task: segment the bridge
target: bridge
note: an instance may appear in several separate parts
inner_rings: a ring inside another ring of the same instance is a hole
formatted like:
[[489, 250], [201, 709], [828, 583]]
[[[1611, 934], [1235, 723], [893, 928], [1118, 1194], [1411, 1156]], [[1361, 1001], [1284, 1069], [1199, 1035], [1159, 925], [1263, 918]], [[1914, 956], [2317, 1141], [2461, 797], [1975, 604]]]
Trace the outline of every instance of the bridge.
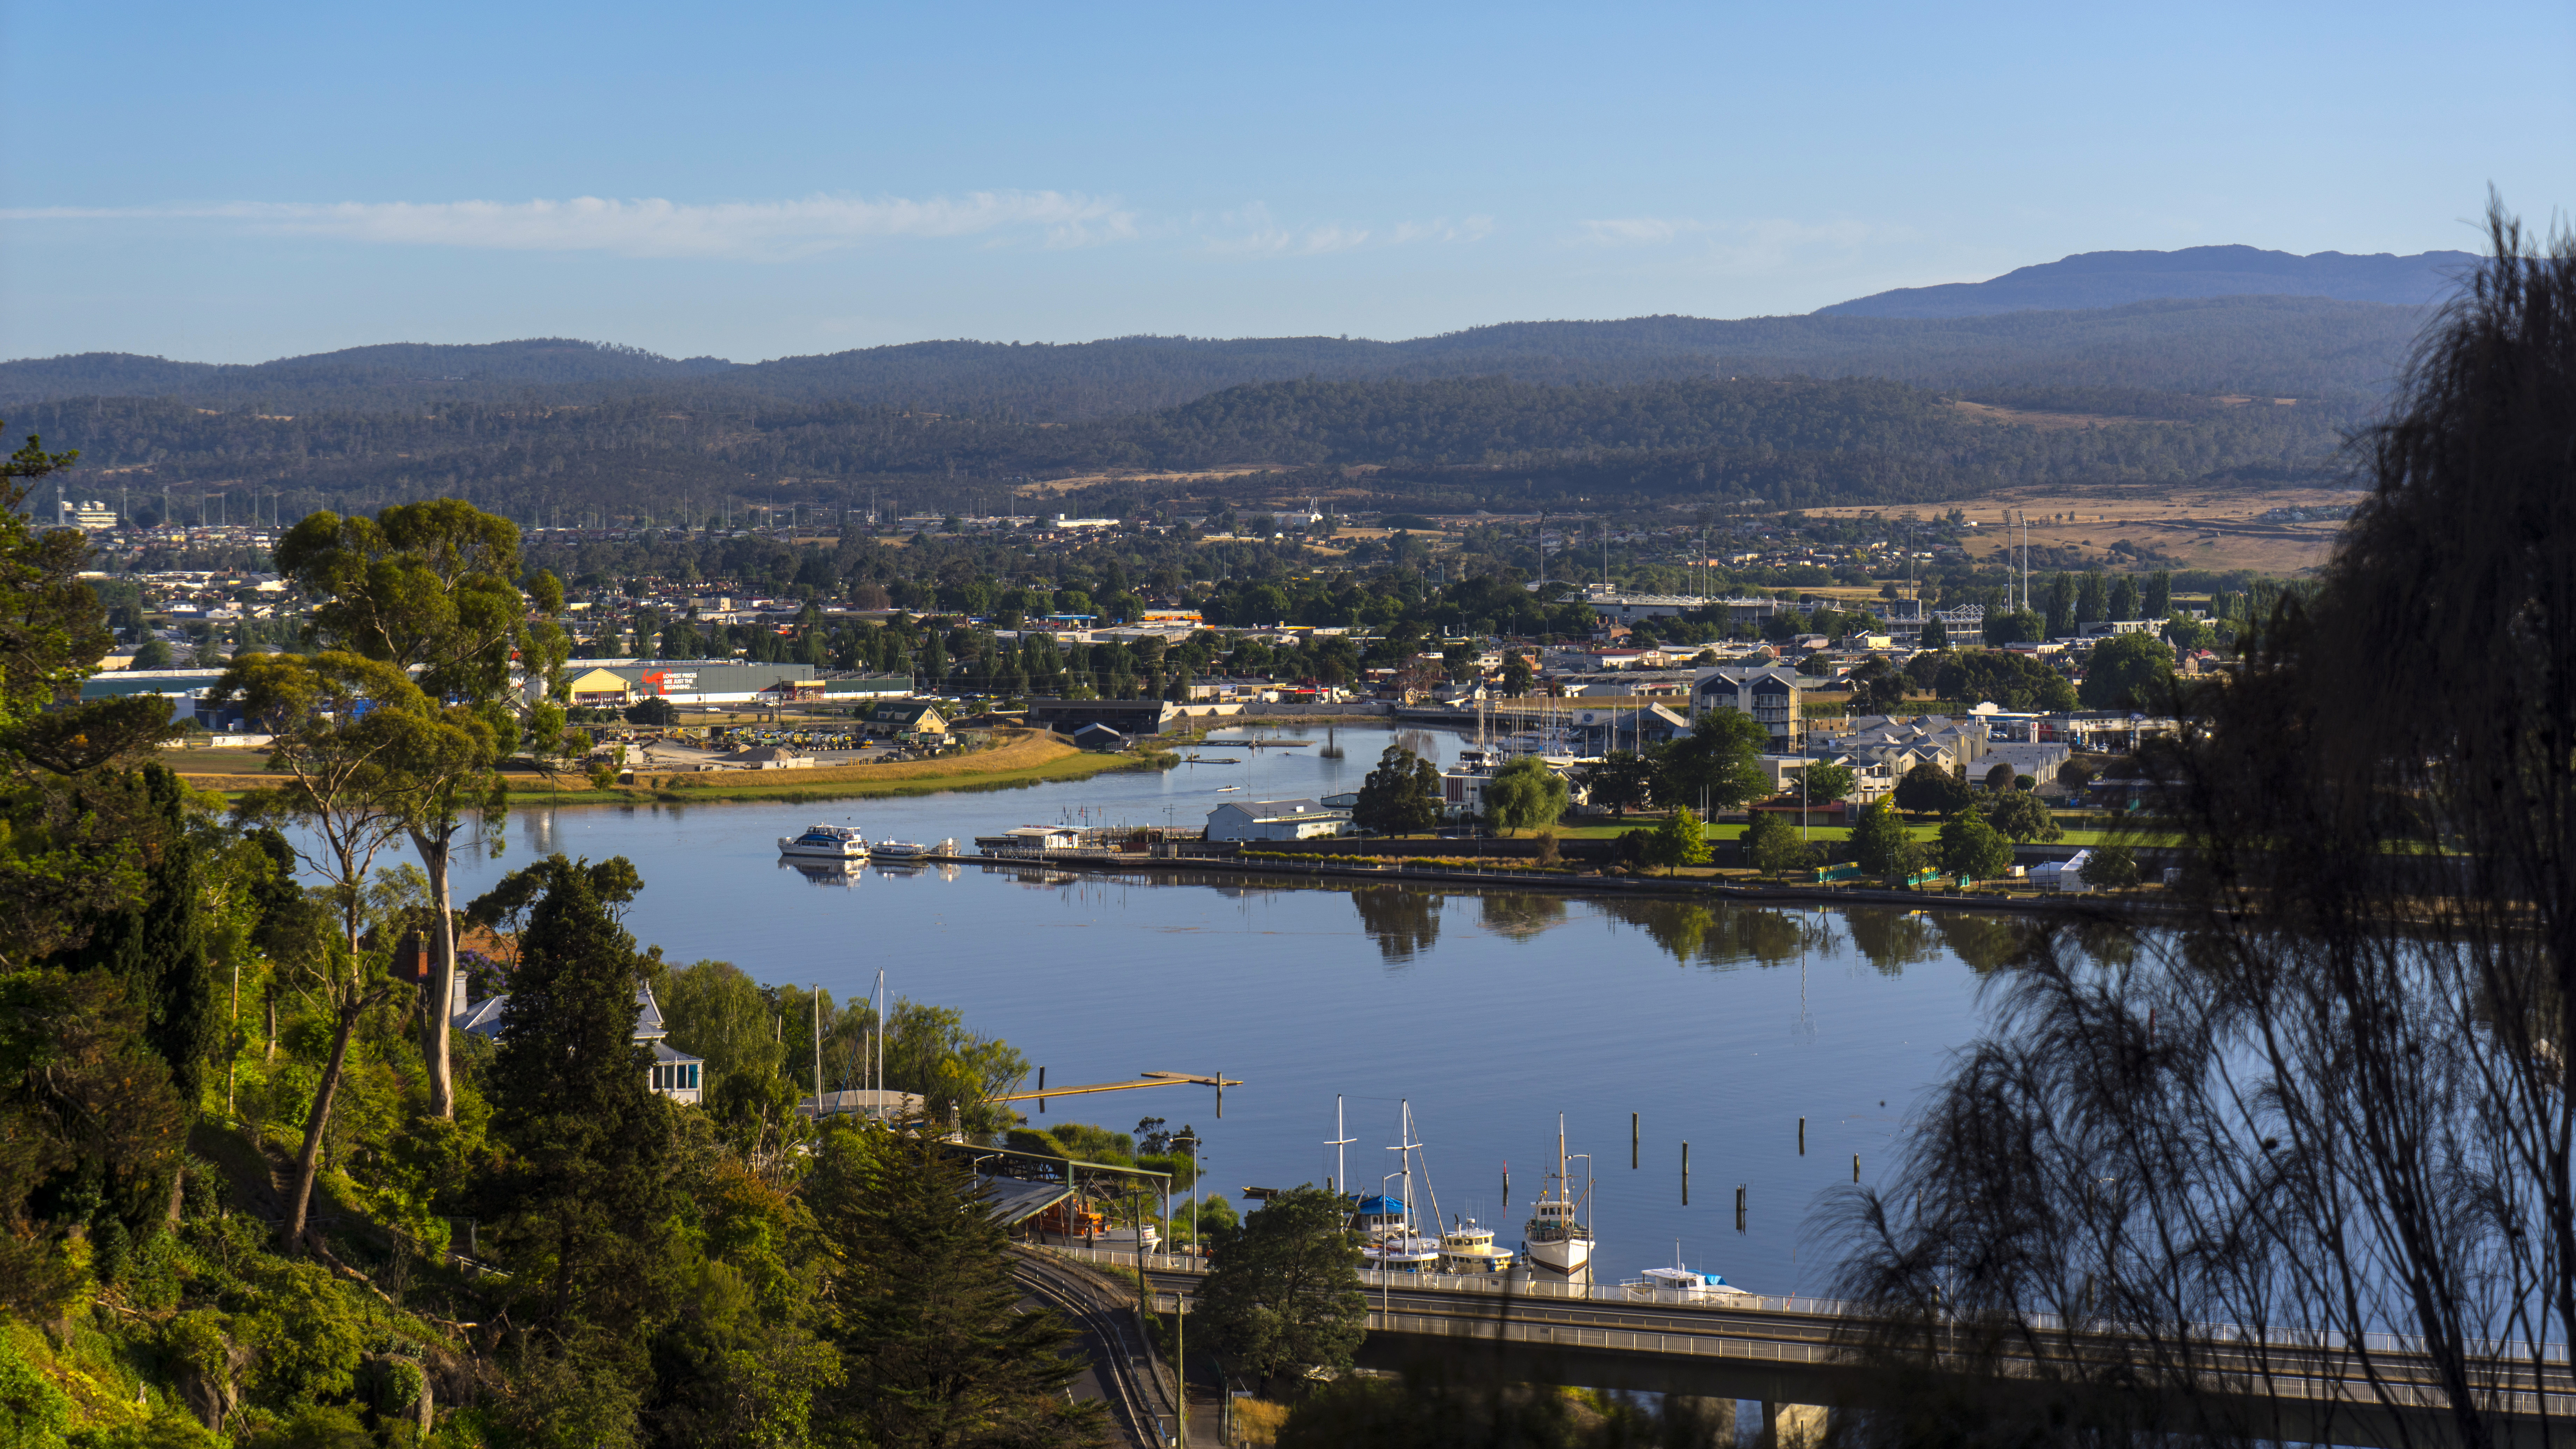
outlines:
[[[1770, 1407], [1829, 1405], [1862, 1374], [1841, 1345], [1855, 1321], [1847, 1305], [1831, 1300], [1757, 1296], [1703, 1299], [1656, 1289], [1533, 1282], [1516, 1275], [1453, 1276], [1362, 1271], [1371, 1340], [1363, 1361], [1392, 1368], [1434, 1351], [1451, 1358], [1468, 1343], [1499, 1378], [1619, 1390], [1760, 1401]], [[2448, 1442], [2453, 1432], [2439, 1369], [2417, 1340], [2377, 1333], [2358, 1346], [2312, 1332], [2199, 1329], [2223, 1394], [2276, 1417], [2285, 1437], [2393, 1449]], [[2564, 1442], [2576, 1436], [2576, 1382], [2564, 1345], [2551, 1345], [2544, 1358], [2541, 1389], [2491, 1389], [2482, 1397], [2518, 1443]], [[1045, 1252], [1145, 1273], [1157, 1312], [1185, 1314], [1206, 1267], [1192, 1258], [1058, 1246]], [[2131, 1344], [2115, 1331], [2066, 1328], [2043, 1318], [2039, 1326], [2072, 1355], [2123, 1354]], [[2532, 1365], [2525, 1347], [2494, 1345], [2496, 1370], [2529, 1383]]]

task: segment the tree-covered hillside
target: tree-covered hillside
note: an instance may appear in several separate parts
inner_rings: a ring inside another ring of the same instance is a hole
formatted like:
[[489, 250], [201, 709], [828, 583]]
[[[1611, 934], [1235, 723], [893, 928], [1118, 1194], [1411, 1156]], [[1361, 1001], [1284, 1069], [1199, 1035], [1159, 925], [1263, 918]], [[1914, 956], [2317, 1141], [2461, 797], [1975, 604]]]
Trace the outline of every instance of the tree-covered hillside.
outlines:
[[85, 396], [164, 397], [192, 406], [271, 413], [421, 411], [461, 402], [586, 405], [645, 396], [688, 399], [696, 406], [831, 402], [918, 409], [1022, 421], [1072, 421], [1168, 408], [1232, 386], [1290, 379], [1450, 378], [1501, 374], [1532, 382], [1610, 384], [1748, 375], [1875, 376], [1953, 390], [2069, 385], [2215, 394], [2253, 392], [2313, 397], [2382, 391], [2421, 319], [2417, 309], [2294, 297], [2237, 297], [2112, 308], [1928, 321], [1846, 316], [1775, 317], [1729, 321], [1667, 316], [1596, 322], [1519, 322], [1397, 342], [1321, 337], [1249, 339], [1130, 337], [1067, 345], [926, 342], [740, 365], [705, 357], [680, 362], [628, 348], [551, 339], [470, 346], [382, 345], [245, 366], [180, 363], [114, 353], [0, 362], [0, 407]]
[[184, 513], [199, 490], [284, 494], [282, 513], [416, 496], [457, 496], [521, 518], [705, 515], [730, 497], [847, 506], [877, 490], [941, 508], [994, 502], [1015, 479], [1265, 464], [1307, 474], [1264, 484], [1331, 491], [1365, 475], [1369, 490], [1443, 502], [1541, 504], [1572, 495], [1805, 505], [1929, 501], [2014, 483], [2135, 482], [2315, 468], [2338, 445], [2349, 407], [2229, 405], [2187, 395], [2086, 392], [2074, 396], [2131, 410], [2088, 426], [2036, 428], [1961, 409], [1944, 395], [1882, 379], [1704, 379], [1623, 386], [1549, 385], [1488, 377], [1431, 381], [1277, 382], [1228, 389], [1158, 413], [1062, 424], [862, 405], [636, 398], [566, 407], [453, 404], [428, 412], [208, 410], [166, 399], [80, 399], [27, 407], [17, 419], [55, 445], [77, 446], [101, 483], [147, 511], [166, 488]]

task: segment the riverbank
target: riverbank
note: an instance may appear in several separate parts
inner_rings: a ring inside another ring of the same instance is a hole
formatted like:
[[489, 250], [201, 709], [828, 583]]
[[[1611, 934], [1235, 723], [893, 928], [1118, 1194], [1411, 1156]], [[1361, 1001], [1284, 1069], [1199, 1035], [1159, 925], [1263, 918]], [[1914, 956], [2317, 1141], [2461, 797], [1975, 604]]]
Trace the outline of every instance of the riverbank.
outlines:
[[1487, 869], [1464, 864], [1434, 865], [1395, 860], [1383, 865], [1207, 857], [1087, 856], [1059, 855], [1025, 860], [960, 855], [958, 863], [1109, 874], [1167, 875], [1176, 880], [1225, 875], [1313, 880], [1347, 890], [1358, 885], [1465, 885], [1489, 890], [1587, 896], [1662, 896], [1774, 905], [1896, 906], [1911, 910], [1957, 910], [2065, 917], [2157, 917], [2172, 911], [2155, 885], [2130, 891], [2065, 894], [1993, 889], [1908, 891], [1875, 886], [1774, 882], [1741, 885], [1706, 877], [1669, 877], [1581, 874], [1569, 871]]
[[[506, 777], [511, 804], [558, 806], [657, 802], [710, 803], [774, 803], [1017, 789], [1118, 771], [1160, 768], [1157, 757], [1082, 751], [1047, 732], [1015, 731], [993, 748], [947, 758], [788, 770], [636, 773], [626, 782], [603, 791], [580, 775], [514, 771]], [[183, 754], [170, 763], [193, 787], [233, 796], [275, 786], [275, 775], [190, 770]]]

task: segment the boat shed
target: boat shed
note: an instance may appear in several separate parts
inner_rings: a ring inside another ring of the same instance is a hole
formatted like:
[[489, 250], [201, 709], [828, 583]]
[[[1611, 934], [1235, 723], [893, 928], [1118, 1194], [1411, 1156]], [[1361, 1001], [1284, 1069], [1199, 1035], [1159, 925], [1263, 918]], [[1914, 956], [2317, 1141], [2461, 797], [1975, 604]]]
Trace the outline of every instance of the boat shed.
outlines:
[[1029, 721], [1034, 726], [1068, 734], [1087, 724], [1099, 723], [1130, 737], [1157, 735], [1165, 731], [1180, 714], [1172, 703], [1159, 700], [1077, 700], [1034, 698], [1027, 701]]
[[1070, 737], [1073, 744], [1082, 749], [1092, 751], [1115, 751], [1125, 748], [1128, 742], [1127, 737], [1115, 729], [1100, 723], [1085, 723], [1073, 731]]
[[1312, 798], [1241, 802], [1227, 801], [1209, 812], [1205, 837], [1211, 841], [1291, 841], [1343, 835], [1352, 819], [1348, 811], [1328, 808]]

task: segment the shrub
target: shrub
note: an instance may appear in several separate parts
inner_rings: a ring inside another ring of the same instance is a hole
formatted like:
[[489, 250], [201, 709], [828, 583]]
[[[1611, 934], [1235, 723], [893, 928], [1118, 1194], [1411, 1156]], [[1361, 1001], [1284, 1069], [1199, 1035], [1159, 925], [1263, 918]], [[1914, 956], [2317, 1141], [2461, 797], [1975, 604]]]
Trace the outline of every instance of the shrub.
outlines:
[[2126, 846], [2111, 845], [2095, 848], [2079, 873], [2085, 882], [2098, 888], [2123, 888], [2136, 885], [2140, 878], [2140, 871], [2131, 850]]

